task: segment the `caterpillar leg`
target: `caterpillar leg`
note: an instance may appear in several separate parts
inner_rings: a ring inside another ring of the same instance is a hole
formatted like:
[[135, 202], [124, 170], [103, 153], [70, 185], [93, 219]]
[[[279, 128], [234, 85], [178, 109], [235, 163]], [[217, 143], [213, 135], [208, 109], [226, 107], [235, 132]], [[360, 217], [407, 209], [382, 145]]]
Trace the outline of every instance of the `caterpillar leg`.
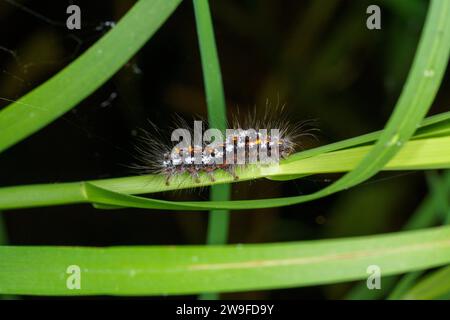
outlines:
[[171, 167], [173, 168], [168, 168], [163, 172], [166, 177], [165, 182], [166, 186], [169, 186], [170, 184], [170, 180], [171, 180], [173, 176], [175, 176], [184, 172], [183, 168], [177, 168]]
[[235, 181], [238, 180], [239, 180], [239, 176], [237, 176], [236, 171], [236, 167], [234, 166], [230, 166], [226, 168], [226, 170], [231, 176], [232, 174], [232, 176]]
[[207, 171], [206, 173], [209, 178], [211, 181], [211, 182], [215, 182], [216, 181], [214, 175], [212, 171]]
[[190, 168], [187, 170], [196, 183], [199, 183], [200, 181], [199, 174], [197, 170], [193, 168]]
[[216, 181], [214, 175], [214, 169], [215, 171], [216, 167], [208, 167], [210, 168], [206, 168], [204, 171], [209, 178], [211, 182], [215, 182]]
[[172, 176], [172, 173], [170, 173], [166, 175], [165, 183], [167, 187], [168, 186], [170, 185], [170, 180]]
[[163, 175], [166, 177], [165, 180], [165, 185], [168, 186], [170, 185], [170, 180], [175, 173], [175, 172], [172, 168], [168, 169], [170, 168], [167, 169], [163, 171]]

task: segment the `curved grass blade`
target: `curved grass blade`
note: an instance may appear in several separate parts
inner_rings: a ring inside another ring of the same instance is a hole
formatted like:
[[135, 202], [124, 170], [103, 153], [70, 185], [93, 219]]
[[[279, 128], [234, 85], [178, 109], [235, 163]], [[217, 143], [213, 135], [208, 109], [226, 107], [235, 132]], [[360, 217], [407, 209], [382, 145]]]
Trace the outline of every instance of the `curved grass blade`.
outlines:
[[[292, 205], [298, 203], [299, 197], [292, 197], [251, 200], [229, 201], [179, 202], [168, 201], [151, 199], [116, 193], [98, 187], [89, 183], [85, 183], [85, 193], [89, 202], [99, 204], [118, 206], [154, 209], [183, 210], [207, 210], [212, 208], [217, 209], [229, 209], [236, 210], [266, 208]], [[450, 149], [443, 149], [443, 147], [450, 144], [450, 137], [413, 141], [408, 142], [408, 147], [405, 147], [385, 168], [396, 170], [400, 169], [399, 163], [403, 163], [407, 169], [425, 169], [419, 163], [415, 161], [414, 156], [424, 152], [427, 165], [431, 165], [431, 168], [450, 168]], [[313, 158], [309, 158], [299, 161], [297, 168], [306, 171], [308, 170], [308, 165], [315, 169], [312, 170], [317, 172], [317, 164], [320, 163], [320, 156]], [[358, 158], [351, 154], [356, 150], [350, 149], [335, 152], [341, 154], [343, 159], [352, 159], [355, 166], [365, 154], [363, 153]], [[328, 164], [323, 167], [330, 171], [336, 157], [327, 158], [325, 153], [324, 157]], [[262, 170], [261, 175], [266, 176], [279, 174], [280, 172], [271, 172]], [[429, 142], [434, 140], [439, 142], [437, 146], [429, 145]], [[366, 153], [370, 147], [359, 147], [358, 150], [366, 149]], [[282, 173], [291, 172], [290, 166], [286, 171], [281, 171]], [[432, 165], [430, 161], [437, 161]], [[308, 198], [308, 196], [302, 196], [302, 198]], [[442, 155], [444, 158], [439, 159]]]
[[[403, 146], [412, 136], [421, 123], [432, 103], [441, 83], [448, 61], [450, 50], [450, 7], [450, 2], [443, 0], [432, 0], [423, 31], [410, 73], [393, 113], [383, 131], [375, 144], [353, 170], [329, 186], [315, 193], [307, 195], [280, 199], [236, 201], [210, 203], [211, 208], [229, 208], [250, 206], [254, 208], [263, 208], [295, 204], [317, 199], [351, 187], [373, 176], [387, 164], [392, 157], [396, 155]], [[192, 203], [180, 204], [180, 209], [192, 206], [196, 205]], [[197, 203], [195, 208], [204, 208], [205, 203]], [[134, 199], [143, 205], [142, 199]], [[166, 204], [172, 208], [172, 204]]]
[[159, 28], [175, 9], [182, 0], [140, 0], [127, 13], [112, 30], [107, 33], [84, 53], [60, 72], [47, 81], [18, 100], [0, 111], [0, 152], [19, 142], [53, 121], [76, 105], [102, 85], [132, 57]]
[[[446, 19], [450, 13], [450, 2], [441, 0], [432, 0], [415, 59], [404, 89], [392, 115], [385, 129], [380, 135], [376, 143], [352, 171], [331, 185], [313, 194], [279, 199], [254, 200], [205, 202], [190, 202], [180, 203], [134, 197], [125, 194], [121, 195], [89, 184], [84, 184], [84, 188], [76, 190], [72, 189], [73, 197], [80, 201], [85, 201], [90, 197], [101, 195], [98, 203], [109, 206], [126, 205], [145, 208], [189, 209], [227, 209], [250, 208], [263, 208], [295, 204], [317, 199], [353, 186], [370, 177], [383, 168], [388, 162], [403, 146], [420, 124], [425, 114], [429, 108], [440, 85], [448, 60], [450, 48], [450, 19]], [[14, 194], [13, 190], [2, 190], [10, 195], [5, 202], [9, 201]], [[247, 178], [255, 178], [250, 169]], [[24, 201], [15, 201], [16, 206]], [[87, 195], [87, 189], [92, 193]], [[92, 197], [91, 201], [96, 202]]]
[[[66, 204], [86, 202], [86, 198], [82, 191], [82, 182], [70, 182], [66, 183], [44, 184], [6, 187], [0, 188], [0, 209], [9, 209], [24, 208], [36, 206], [61, 205]], [[192, 180], [186, 177], [177, 177], [170, 186], [165, 185], [164, 177], [160, 176], [139, 176], [94, 180], [90, 182], [97, 186], [114, 191], [129, 194], [135, 194], [152, 193], [187, 188], [192, 188], [214, 184], [227, 183], [233, 182], [229, 175], [222, 174], [219, 172], [216, 176], [216, 182], [211, 183], [210, 179], [206, 179], [202, 178], [199, 184], [192, 183]], [[375, 132], [317, 148], [304, 151], [295, 155], [295, 161], [323, 154], [328, 151], [333, 151], [348, 148], [352, 146], [363, 145], [367, 142], [374, 141], [380, 132]], [[450, 112], [429, 117], [424, 120], [421, 127], [417, 133], [420, 137], [425, 133], [430, 136], [440, 135], [434, 133], [450, 126]], [[246, 170], [239, 173], [240, 181], [262, 178], [261, 174], [254, 170]], [[287, 177], [282, 175], [274, 176], [265, 176], [265, 178], [277, 180], [285, 180], [290, 178], [294, 179], [299, 177], [299, 175]], [[325, 173], [328, 163], [325, 162], [323, 168]], [[333, 159], [333, 161], [339, 163], [340, 159]], [[286, 163], [292, 162], [290, 157]]]
[[[201, 177], [198, 184], [194, 182], [187, 176], [179, 176], [174, 179], [171, 185], [166, 186], [164, 176], [138, 176], [120, 178], [88, 181], [91, 191], [97, 188], [103, 189], [101, 201], [91, 198], [85, 189], [85, 182], [77, 182], [7, 187], [0, 188], [0, 209], [9, 209], [88, 202], [93, 202], [107, 206], [128, 206], [161, 209], [186, 209], [186, 203], [191, 209], [245, 209], [265, 207], [285, 206], [297, 203], [299, 197], [293, 197], [273, 199], [209, 202], [162, 202], [158, 200], [128, 196], [127, 194], [150, 193], [212, 184], [208, 177]], [[328, 153], [306, 158], [280, 165], [277, 170], [269, 170], [269, 168], [247, 168], [239, 173], [241, 181], [262, 178], [281, 177], [286, 178], [286, 172], [298, 174], [351, 170], [369, 151], [370, 145], [333, 152], [331, 157]], [[450, 142], [450, 136], [409, 141], [401, 151], [385, 166], [384, 170], [403, 170], [440, 168], [450, 168], [450, 150], [447, 146]], [[233, 181], [228, 174], [217, 172], [215, 183], [228, 183]], [[120, 192], [123, 201], [118, 205], [114, 200]], [[155, 200], [158, 204], [155, 208]]]
[[[311, 149], [300, 152], [293, 155], [286, 159], [286, 162], [290, 162], [309, 157], [315, 156], [323, 153], [345, 149], [362, 145], [367, 145], [372, 143], [377, 140], [382, 132], [381, 130], [359, 136]], [[446, 112], [425, 118], [414, 135], [411, 139], [420, 139], [429, 137], [442, 136], [448, 135], [450, 132], [450, 112]]]
[[432, 0], [425, 24], [423, 33], [420, 40], [415, 58], [407, 80], [393, 113], [383, 131], [375, 144], [368, 154], [361, 161], [356, 168], [328, 187], [312, 195], [316, 199], [353, 186], [369, 178], [378, 172], [401, 148], [412, 136], [426, 114], [432, 103], [441, 83], [448, 61], [450, 50], [450, 21], [448, 17], [450, 13], [450, 2], [443, 0]]

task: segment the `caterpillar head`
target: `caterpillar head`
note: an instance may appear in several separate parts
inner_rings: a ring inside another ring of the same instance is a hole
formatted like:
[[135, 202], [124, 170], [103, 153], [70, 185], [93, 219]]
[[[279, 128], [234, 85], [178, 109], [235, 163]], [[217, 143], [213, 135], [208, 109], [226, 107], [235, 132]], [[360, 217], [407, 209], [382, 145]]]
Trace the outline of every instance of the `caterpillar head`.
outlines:
[[281, 158], [284, 159], [288, 157], [289, 155], [293, 154], [296, 150], [296, 145], [291, 139], [287, 138], [281, 138], [278, 142], [279, 153]]

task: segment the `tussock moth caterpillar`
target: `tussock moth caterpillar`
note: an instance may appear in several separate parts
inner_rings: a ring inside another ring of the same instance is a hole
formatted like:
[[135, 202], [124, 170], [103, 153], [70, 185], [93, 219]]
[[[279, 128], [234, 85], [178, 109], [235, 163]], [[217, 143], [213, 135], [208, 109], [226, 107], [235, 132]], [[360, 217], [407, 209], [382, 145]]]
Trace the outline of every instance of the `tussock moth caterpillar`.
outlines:
[[154, 134], [142, 129], [139, 142], [136, 146], [138, 163], [131, 167], [142, 173], [163, 174], [166, 178], [166, 184], [169, 185], [172, 177], [176, 175], [189, 174], [195, 182], [199, 182], [200, 175], [205, 174], [214, 182], [214, 173], [218, 170], [225, 170], [236, 180], [240, 179], [236, 174], [236, 168], [246, 166], [250, 164], [261, 165], [268, 165], [277, 163], [301, 148], [300, 137], [305, 136], [316, 136], [311, 132], [318, 129], [308, 127], [312, 121], [306, 121], [294, 124], [289, 122], [281, 107], [277, 115], [266, 112], [260, 119], [254, 114], [248, 114], [242, 122], [238, 121], [238, 116], [234, 117], [229, 128], [223, 132], [214, 128], [209, 128], [206, 122], [201, 120], [195, 121], [193, 126], [178, 116], [171, 135], [164, 135], [161, 130], [152, 124]]

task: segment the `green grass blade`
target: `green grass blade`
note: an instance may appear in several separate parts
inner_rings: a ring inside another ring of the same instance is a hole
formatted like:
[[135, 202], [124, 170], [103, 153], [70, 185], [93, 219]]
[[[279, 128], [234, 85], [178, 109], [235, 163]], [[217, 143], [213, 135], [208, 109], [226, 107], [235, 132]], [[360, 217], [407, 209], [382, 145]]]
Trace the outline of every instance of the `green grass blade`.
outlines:
[[436, 214], [444, 224], [448, 224], [448, 217], [450, 210], [450, 198], [448, 195], [450, 188], [450, 175], [447, 171], [442, 178], [434, 171], [433, 171], [426, 174], [429, 190], [436, 195], [434, 203], [435, 212]]
[[[151, 199], [115, 193], [104, 189], [99, 188], [91, 184], [87, 183], [84, 191], [89, 201], [94, 203], [118, 206], [127, 206], [141, 208], [179, 210], [205, 210], [213, 208], [216, 209], [250, 209], [265, 208], [283, 206], [299, 203], [299, 199], [304, 200], [309, 196], [278, 198], [255, 200], [195, 202], [175, 202]], [[407, 146], [387, 166], [397, 170], [400, 168], [398, 159], [402, 158], [409, 170], [412, 166], [420, 167], [419, 163], [411, 159], [411, 155], [416, 155], [420, 152], [425, 152], [428, 154], [423, 158], [436, 160], [438, 154], [443, 154], [443, 146], [450, 144], [450, 137], [414, 141], [410, 141]], [[446, 168], [450, 168], [450, 150], [443, 155], [447, 160], [441, 163], [442, 167]], [[312, 166], [316, 166], [320, 161], [316, 157], [314, 162], [309, 158], [302, 160], [302, 162], [308, 162]], [[343, 150], [338, 152], [345, 158], [349, 158], [347, 154], [355, 150]], [[277, 174], [277, 172], [263, 172], [261, 176], [266, 176], [272, 174]], [[429, 142], [434, 140], [440, 143], [430, 146]], [[327, 164], [331, 164], [334, 158], [327, 159]], [[432, 149], [434, 152], [427, 153], [428, 148]], [[357, 158], [353, 160], [355, 164], [360, 160]], [[360, 147], [357, 149], [364, 149], [368, 147]], [[433, 164], [432, 167], [438, 167]], [[312, 194], [311, 199], [314, 199]], [[328, 171], [328, 165], [326, 165]]]
[[[227, 126], [226, 110], [224, 93], [219, 61], [216, 46], [212, 21], [208, 1], [206, 0], [194, 0], [193, 2], [198, 36], [207, 103], [209, 124], [212, 128], [216, 128], [224, 132]], [[209, 221], [207, 242], [211, 244], [217, 244], [226, 243], [227, 239], [228, 223], [228, 212], [221, 210], [214, 210], [210, 212]], [[213, 201], [229, 200], [230, 189], [230, 185], [222, 185], [221, 187], [211, 187], [210, 199]]]
[[[229, 211], [225, 210], [211, 210], [209, 213], [209, 218], [208, 222], [206, 243], [209, 245], [215, 245], [226, 244], [228, 241], [228, 234], [230, 219], [230, 215]], [[228, 183], [223, 185], [219, 185], [211, 187], [210, 198], [213, 201], [224, 201], [229, 200], [231, 192], [231, 187]], [[208, 290], [208, 292], [205, 292], [200, 295], [198, 299], [207, 300], [216, 300], [220, 298], [219, 293]]]
[[[84, 202], [87, 201], [85, 195], [82, 191], [83, 182], [70, 182], [68, 183], [46, 184], [6, 187], [0, 188], [0, 209], [6, 209], [23, 208], [36, 206], [55, 205], [59, 205]], [[130, 194], [136, 194], [151, 193], [186, 188], [193, 188], [212, 184], [209, 179], [202, 178], [200, 184], [196, 184], [189, 177], [177, 177], [169, 187], [165, 183], [165, 178], [161, 176], [134, 176], [132, 177], [127, 177], [108, 179], [94, 180], [90, 182], [97, 186], [113, 191]], [[376, 132], [313, 149], [301, 152], [295, 156], [296, 161], [323, 154], [328, 151], [334, 151], [364, 144], [367, 142], [374, 141], [380, 132]], [[425, 131], [429, 136], [435, 136], [434, 132], [438, 132], [443, 128], [450, 126], [450, 112], [448, 112], [427, 118], [423, 121], [422, 126], [418, 131], [418, 136], [423, 135]], [[249, 170], [239, 173], [241, 181], [264, 177], [256, 172]], [[219, 172], [216, 176], [216, 184], [232, 182], [230, 177]], [[333, 162], [339, 162], [339, 159], [332, 159]], [[327, 162], [325, 162], [324, 172], [326, 170]], [[289, 159], [286, 163], [294, 162]], [[274, 178], [267, 175], [266, 178]]]
[[427, 276], [404, 294], [401, 298], [411, 300], [439, 299], [444, 296], [447, 296], [450, 292], [450, 266], [447, 266], [436, 271]]
[[[436, 224], [437, 220], [434, 210], [434, 199], [436, 195], [429, 193], [418, 207], [413, 215], [403, 228], [403, 230], [411, 230], [427, 228]], [[396, 288], [398, 279], [397, 277], [383, 277], [382, 282], [382, 290], [368, 290], [366, 283], [361, 283], [356, 285], [347, 293], [345, 298], [351, 300], [366, 300], [379, 299], [385, 297], [391, 290]]]
[[[293, 155], [286, 160], [290, 162], [309, 157], [315, 156], [323, 153], [345, 149], [357, 146], [370, 144], [377, 140], [382, 132], [381, 130], [337, 142], [300, 152]], [[450, 135], [450, 112], [446, 112], [432, 116], [431, 116], [423, 120], [419, 128], [412, 139], [418, 139], [430, 137]]]
[[76, 105], [102, 85], [132, 57], [158, 29], [182, 0], [140, 0], [127, 13], [112, 30], [107, 33], [76, 60], [50, 79], [18, 100], [0, 111], [0, 152], [17, 143], [53, 121]]
[[[113, 179], [95, 180], [89, 182], [89, 192], [85, 191], [86, 182], [79, 182], [8, 187], [0, 188], [0, 209], [6, 209], [23, 208], [37, 206], [69, 204], [73, 203], [92, 202], [110, 206], [129, 206], [145, 208], [181, 210], [234, 209], [244, 209], [292, 205], [301, 201], [305, 201], [305, 196], [270, 199], [230, 201], [175, 202], [128, 196], [129, 194], [157, 192], [212, 184], [207, 177], [202, 177], [199, 184], [194, 183], [189, 177], [183, 176], [176, 177], [170, 186], [166, 186], [164, 176], [140, 176]], [[337, 151], [330, 154], [325, 153], [315, 157], [306, 158], [280, 165], [275, 171], [269, 168], [248, 168], [239, 173], [241, 180], [273, 177], [289, 173], [302, 174], [309, 173], [346, 171], [351, 169], [370, 151], [370, 146], [364, 146]], [[384, 170], [397, 170], [450, 168], [450, 150], [447, 146], [450, 142], [450, 136], [415, 140], [409, 141], [399, 153], [385, 166]], [[219, 172], [216, 176], [216, 183], [232, 182], [232, 178], [227, 174]], [[98, 193], [102, 196], [97, 199], [95, 189], [103, 189]]]
[[406, 274], [403, 276], [392, 291], [387, 298], [389, 300], [399, 300], [404, 294], [406, 292], [411, 288], [422, 275], [424, 271], [420, 270], [422, 271], [417, 271]]
[[[377, 264], [385, 276], [433, 267], [450, 263], [450, 227], [441, 227], [432, 229], [363, 237], [275, 244], [228, 245], [220, 246], [175, 246], [91, 248], [61, 247], [0, 247], [0, 293], [9, 294], [66, 295], [137, 295], [192, 294], [212, 290], [223, 292], [318, 285], [367, 278], [367, 266]], [[69, 265], [78, 265], [81, 270], [81, 290], [66, 289], [67, 269]]]
[[227, 119], [225, 101], [221, 72], [216, 46], [212, 21], [208, 1], [206, 0], [193, 0], [194, 10], [201, 58], [204, 81], [208, 112], [208, 120], [211, 127], [224, 131], [227, 127]]
[[[193, 188], [197, 186], [209, 185], [211, 183], [197, 185], [189, 179], [184, 179], [178, 183], [174, 183], [168, 187], [164, 185], [162, 177], [136, 176], [134, 177], [128, 177], [97, 180], [92, 182], [104, 188], [110, 189], [114, 191], [134, 194], [155, 192], [171, 190], [182, 188]], [[45, 185], [25, 186], [0, 188], [1, 191], [11, 191], [19, 196], [21, 191], [26, 191], [25, 196], [31, 191], [37, 194], [37, 196], [42, 196], [38, 194], [40, 189], [49, 196], [47, 200], [54, 202], [56, 204], [63, 204], [71, 200], [78, 200], [73, 198], [73, 187], [78, 188], [81, 182], [77, 183], [66, 183]], [[380, 132], [376, 132], [368, 134], [317, 148], [304, 151], [294, 155], [294, 161], [290, 157], [286, 163], [288, 163], [302, 159], [312, 157], [326, 152], [339, 150], [367, 143], [375, 140]], [[424, 120], [422, 126], [417, 132], [420, 137], [426, 129], [428, 135], [434, 136], [436, 132], [439, 132], [440, 128], [450, 127], [450, 112], [445, 113], [430, 117]], [[228, 177], [228, 180], [218, 179], [217, 183], [227, 182], [232, 180]], [[241, 179], [245, 178], [250, 176], [244, 173], [244, 178], [241, 172]], [[56, 192], [60, 189], [59, 193]]]
[[[431, 212], [435, 219], [433, 220], [441, 220], [444, 224], [448, 224], [448, 214], [450, 211], [449, 198], [450, 200], [450, 169], [444, 173], [443, 177], [439, 177], [436, 172], [432, 171], [427, 173], [427, 178], [428, 184], [432, 198], [431, 204], [433, 208]], [[424, 271], [418, 271], [405, 274], [388, 297], [390, 300], [400, 299], [411, 289], [422, 275]]]
[[[382, 283], [382, 290], [368, 290], [366, 284], [362, 283], [352, 288], [346, 296], [347, 299], [378, 299], [384, 297], [392, 289], [393, 291], [389, 294], [388, 299], [400, 299], [415, 281], [420, 272], [415, 272], [404, 275], [396, 285], [397, 277], [384, 277]], [[410, 230], [427, 228], [437, 224], [440, 219], [436, 212], [436, 203], [441, 196], [442, 195], [429, 191], [427, 195], [418, 207], [412, 216], [404, 226], [402, 230]], [[449, 198], [450, 196], [450, 170], [447, 170], [443, 175], [442, 179], [438, 179], [436, 187], [445, 189]]]
[[316, 193], [314, 198], [321, 197], [355, 185], [367, 179], [375, 174], [399, 151], [406, 141], [410, 139], [430, 107], [438, 90], [447, 66], [450, 50], [450, 21], [448, 17], [450, 13], [450, 2], [443, 0], [432, 0], [424, 28], [412, 66], [405, 85], [392, 115], [383, 131], [374, 146], [355, 169], [330, 186]]
[[[220, 67], [215, 40], [212, 20], [209, 7], [208, 0], [193, 0], [194, 10], [203, 72], [208, 112], [208, 120], [211, 128], [216, 128], [224, 132], [227, 126], [227, 120], [225, 100], [222, 80]], [[225, 210], [212, 210], [209, 214], [207, 237], [206, 244], [223, 244], [227, 242], [229, 221], [229, 212]], [[218, 186], [212, 186], [210, 192], [210, 201], [222, 201], [229, 200], [231, 189], [230, 184], [225, 184]], [[208, 294], [201, 297], [210, 299], [218, 298], [217, 294]]]

